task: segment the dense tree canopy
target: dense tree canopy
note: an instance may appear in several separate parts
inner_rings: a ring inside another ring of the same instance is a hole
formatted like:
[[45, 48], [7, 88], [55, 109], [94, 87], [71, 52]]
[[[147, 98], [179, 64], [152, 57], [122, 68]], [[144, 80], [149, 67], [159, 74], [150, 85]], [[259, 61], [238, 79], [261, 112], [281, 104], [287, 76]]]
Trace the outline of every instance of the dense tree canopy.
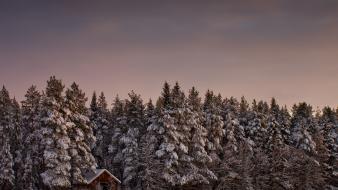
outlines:
[[131, 90], [127, 99], [116, 96], [111, 107], [107, 105], [106, 96], [102, 93], [97, 95], [94, 91], [89, 104], [85, 94], [75, 82], [66, 90], [62, 81], [53, 76], [47, 82], [46, 90], [40, 92], [34, 85], [29, 88], [21, 105], [12, 97], [4, 86], [0, 92], [0, 189], [71, 189], [73, 185], [84, 183], [84, 173], [97, 168], [106, 168], [122, 181], [122, 189], [289, 189], [333, 189], [338, 187], [338, 111], [327, 106], [315, 114], [312, 106], [304, 102], [294, 105], [290, 111], [283, 105], [278, 105], [276, 98], [272, 98], [270, 102], [253, 100], [251, 104], [243, 97], [239, 100], [233, 97], [225, 98], [209, 89], [205, 94], [203, 100], [194, 86], [186, 94], [177, 81], [173, 86], [165, 82], [155, 106], [151, 100], [145, 103], [139, 94]]

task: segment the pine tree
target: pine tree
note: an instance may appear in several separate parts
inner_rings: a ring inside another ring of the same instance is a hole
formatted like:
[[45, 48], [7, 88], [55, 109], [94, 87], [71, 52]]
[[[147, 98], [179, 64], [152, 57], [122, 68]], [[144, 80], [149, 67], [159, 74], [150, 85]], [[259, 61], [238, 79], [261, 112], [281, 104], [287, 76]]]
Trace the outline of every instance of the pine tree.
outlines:
[[103, 168], [110, 168], [110, 162], [111, 159], [108, 154], [108, 147], [112, 136], [110, 128], [111, 128], [111, 120], [109, 111], [107, 107], [107, 103], [103, 92], [102, 91], [97, 101], [96, 100], [96, 94], [94, 93], [92, 98], [91, 107], [91, 114], [90, 118], [93, 125], [94, 133], [96, 138], [96, 142], [92, 152], [97, 161], [98, 167]]
[[241, 98], [241, 101], [239, 105], [240, 109], [239, 107], [239, 121], [242, 126], [247, 126], [248, 124], [248, 120], [250, 119], [249, 114], [249, 105], [247, 101], [243, 95]]
[[10, 139], [11, 155], [12, 153], [14, 159], [14, 163], [13, 167], [15, 174], [15, 184], [18, 184], [19, 178], [19, 171], [21, 170], [22, 166], [22, 145], [23, 147], [22, 140], [23, 136], [22, 135], [22, 131], [21, 127], [22, 127], [21, 109], [19, 104], [16, 100], [15, 98], [11, 100], [11, 124], [13, 125], [13, 129], [10, 133]]
[[22, 106], [22, 133], [24, 138], [22, 140], [24, 145], [21, 151], [23, 160], [22, 162], [23, 173], [17, 174], [20, 176], [19, 183], [19, 188], [31, 190], [36, 189], [40, 186], [41, 180], [39, 174], [39, 170], [42, 165], [42, 161], [43, 154], [41, 154], [41, 150], [40, 141], [42, 137], [40, 133], [40, 120], [39, 116], [41, 108], [40, 104], [41, 98], [41, 94], [37, 91], [36, 86], [31, 86], [28, 90], [25, 96], [25, 100], [21, 102]]
[[240, 105], [236, 99], [232, 97], [231, 98], [226, 100], [225, 103], [224, 107], [225, 107], [224, 111], [225, 127], [225, 133], [224, 144], [229, 144], [233, 147], [234, 151], [238, 151], [241, 141], [242, 142], [244, 142], [251, 146], [253, 145], [253, 143], [251, 139], [246, 139], [245, 130], [246, 126], [244, 126], [240, 123], [239, 118], [240, 120]]
[[[173, 108], [182, 108], [185, 104], [185, 96], [183, 91], [182, 91], [180, 86], [178, 82], [176, 82], [171, 92], [171, 101], [170, 105], [171, 104]], [[165, 98], [164, 96], [163, 98]]]
[[323, 189], [324, 187], [324, 181], [323, 174], [321, 171], [320, 163], [313, 158], [308, 155], [303, 151], [298, 149], [291, 149], [289, 163], [292, 166], [288, 169], [287, 173], [289, 174], [291, 183], [293, 187], [293, 189], [303, 189], [301, 190], [310, 189]]
[[269, 113], [267, 117], [267, 135], [268, 139], [265, 148], [269, 151], [271, 150], [272, 146], [283, 146], [289, 142], [290, 131], [289, 130], [289, 116], [287, 111], [286, 108], [284, 108], [280, 109], [279, 105], [277, 103], [275, 98], [272, 98], [271, 102], [270, 107]]
[[112, 113], [112, 120], [111, 118], [113, 129], [113, 133], [111, 139], [110, 138], [111, 141], [108, 148], [109, 154], [112, 159], [111, 160], [111, 164], [108, 168], [120, 179], [123, 179], [123, 166], [122, 164], [123, 160], [123, 156], [122, 151], [123, 147], [120, 143], [120, 139], [122, 138], [122, 135], [126, 133], [128, 129], [127, 126], [126, 116], [125, 111], [125, 102], [121, 100], [117, 95], [116, 97], [113, 104]]
[[188, 103], [189, 108], [193, 111], [200, 112], [202, 110], [201, 99], [199, 96], [199, 92], [197, 91], [195, 87], [192, 87], [190, 91], [189, 90]]
[[292, 112], [293, 112], [292, 116], [293, 116], [292, 120], [291, 131], [291, 143], [297, 148], [304, 150], [308, 152], [315, 153], [316, 146], [314, 141], [313, 140], [311, 135], [311, 131], [314, 127], [314, 123], [312, 112], [312, 107], [308, 105], [305, 103], [301, 103], [298, 105], [294, 105], [293, 108]]
[[139, 155], [140, 159], [139, 168], [139, 174], [141, 189], [148, 190], [154, 190], [152, 189], [163, 190], [168, 189], [166, 185], [166, 183], [159, 173], [161, 173], [164, 168], [163, 163], [160, 162], [155, 153], [156, 149], [157, 139], [155, 136], [155, 133], [148, 131], [141, 139], [139, 149]]
[[66, 96], [65, 107], [70, 110], [69, 121], [73, 123], [73, 127], [68, 129], [68, 132], [70, 139], [69, 155], [71, 156], [71, 180], [72, 184], [81, 184], [85, 183], [85, 180], [83, 174], [89, 171], [94, 171], [96, 168], [96, 163], [95, 159], [92, 154], [91, 151], [95, 143], [95, 138], [93, 134], [92, 124], [87, 116], [87, 112], [86, 103], [87, 99], [82, 91], [76, 83], [73, 83], [70, 89], [67, 89]]
[[321, 126], [323, 138], [324, 138], [324, 142], [329, 151], [329, 152], [332, 162], [335, 162], [332, 160], [338, 160], [338, 121], [336, 113], [330, 107], [327, 107], [323, 108], [322, 114], [319, 119], [319, 125]]
[[70, 172], [71, 166], [70, 161], [71, 159], [68, 153], [70, 145], [70, 139], [68, 135], [68, 130], [73, 127], [75, 127], [73, 123], [67, 121], [67, 115], [69, 114], [69, 110], [64, 107], [64, 101], [63, 92], [64, 86], [61, 81], [52, 76], [47, 83], [46, 94], [42, 98], [42, 108], [40, 116], [41, 122], [41, 135], [42, 133], [41, 145], [43, 145], [43, 161], [44, 165], [41, 172], [41, 176], [43, 180], [45, 186], [51, 189], [66, 188], [70, 188], [71, 184], [70, 177]]
[[193, 86], [189, 93], [187, 101], [187, 109], [185, 109], [187, 117], [187, 124], [189, 127], [191, 132], [190, 133], [191, 137], [188, 143], [189, 144], [188, 149], [189, 150], [188, 154], [192, 159], [190, 163], [188, 163], [190, 168], [188, 168], [189, 172], [190, 183], [188, 185], [196, 188], [198, 187], [202, 187], [206, 188], [206, 186], [210, 186], [210, 184], [217, 179], [216, 175], [209, 168], [212, 162], [212, 158], [211, 158], [206, 150], [206, 146], [208, 141], [207, 134], [208, 136], [207, 129], [203, 126], [204, 122], [204, 115], [202, 111], [202, 106], [201, 99], [197, 90]]
[[166, 82], [165, 82], [163, 87], [162, 96], [160, 99], [162, 100], [162, 103], [164, 108], [168, 108], [169, 105], [170, 107], [171, 101], [171, 94], [170, 90], [171, 92], [170, 85]]
[[[146, 114], [147, 132], [141, 137], [140, 144], [140, 170], [139, 174], [142, 188], [146, 190], [157, 189], [162, 190], [167, 189], [166, 185], [166, 181], [157, 173], [163, 173], [164, 168], [165, 168], [163, 164], [156, 154], [157, 149], [161, 139], [159, 136], [163, 135], [164, 129], [158, 125], [159, 120], [163, 107], [159, 110], [153, 110], [153, 107], [151, 101], [149, 101], [145, 112]], [[163, 129], [163, 131], [158, 131], [158, 129]]]
[[255, 112], [252, 112], [252, 118], [250, 118], [250, 119], [247, 126], [245, 126], [244, 125], [247, 136], [255, 143], [255, 147], [261, 148], [264, 146], [267, 141], [268, 135], [267, 136], [268, 131], [266, 115]]
[[3, 138], [1, 143], [0, 152], [1, 156], [0, 169], [0, 185], [1, 189], [5, 189], [4, 190], [13, 188], [15, 184], [14, 183], [15, 175], [14, 177], [14, 172], [13, 168], [14, 164], [12, 155], [10, 151], [11, 150], [10, 147], [8, 140], [9, 139]]
[[[163, 108], [160, 114], [159, 118], [152, 127], [152, 131], [153, 130], [157, 132], [160, 146], [156, 148], [155, 154], [158, 158], [164, 164], [164, 168], [162, 168], [163, 174], [163, 178], [168, 187], [172, 187], [172, 188], [181, 186], [188, 185], [193, 179], [189, 172], [190, 172], [189, 167], [192, 159], [188, 152], [189, 152], [189, 140], [191, 137], [190, 131], [191, 127], [188, 123], [188, 114], [186, 109], [186, 104], [185, 97], [184, 93], [180, 89], [180, 87], [177, 82], [171, 92], [171, 104]], [[165, 95], [164, 91], [162, 94]]]
[[140, 95], [135, 94], [132, 90], [132, 92], [128, 94], [130, 99], [126, 100], [125, 110], [127, 121], [126, 119], [127, 129], [120, 139], [120, 143], [123, 147], [122, 151], [123, 157], [123, 169], [124, 167], [123, 176], [123, 184], [125, 185], [125, 189], [131, 189], [140, 188], [138, 173], [140, 160], [139, 155], [139, 146], [141, 135], [145, 134], [146, 128], [145, 126], [146, 122], [144, 112], [144, 108], [142, 100]]
[[[98, 116], [97, 117], [98, 112], [97, 97], [96, 92], [93, 92], [92, 98], [90, 103], [90, 107], [88, 115], [89, 115], [91, 121], [94, 121]], [[94, 129], [94, 135], [96, 134], [95, 131], [96, 132]]]
[[146, 105], [145, 116], [146, 116], [148, 121], [147, 124], [148, 126], [150, 123], [151, 118], [155, 115], [156, 109], [155, 111], [155, 107], [152, 102], [152, 99], [149, 99], [148, 103]]
[[13, 123], [12, 122], [12, 117], [11, 113], [12, 103], [8, 92], [4, 86], [0, 92], [0, 132], [1, 136], [0, 141], [0, 186], [1, 189], [9, 189], [14, 187], [15, 177], [14, 168], [14, 161], [13, 154], [12, 154], [10, 142], [13, 137], [11, 131], [13, 131], [14, 127]]
[[233, 189], [238, 190], [245, 189], [249, 190], [253, 190], [253, 180], [251, 174], [253, 167], [252, 158], [253, 160], [253, 154], [251, 149], [251, 145], [250, 145], [245, 141], [241, 141], [243, 142], [239, 142], [238, 149], [236, 150], [230, 145], [232, 144], [227, 144], [224, 148], [224, 159], [219, 168], [219, 180], [216, 186], [215, 190], [231, 190]]
[[208, 131], [208, 135], [207, 149], [213, 158], [213, 160], [217, 159], [217, 154], [222, 150], [221, 145], [224, 134], [224, 124], [223, 119], [221, 115], [220, 109], [222, 109], [216, 103], [216, 98], [213, 93], [212, 91], [208, 90], [205, 96], [205, 100], [203, 106], [204, 115], [205, 121], [204, 126]]

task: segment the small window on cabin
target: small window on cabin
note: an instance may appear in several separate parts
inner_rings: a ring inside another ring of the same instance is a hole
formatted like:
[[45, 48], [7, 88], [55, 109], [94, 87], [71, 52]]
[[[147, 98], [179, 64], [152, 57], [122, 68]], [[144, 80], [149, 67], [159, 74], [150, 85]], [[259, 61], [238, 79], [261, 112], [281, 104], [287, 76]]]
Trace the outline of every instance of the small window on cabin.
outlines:
[[101, 181], [100, 186], [100, 190], [110, 190], [111, 188], [110, 189], [110, 184], [108, 183], [102, 183]]

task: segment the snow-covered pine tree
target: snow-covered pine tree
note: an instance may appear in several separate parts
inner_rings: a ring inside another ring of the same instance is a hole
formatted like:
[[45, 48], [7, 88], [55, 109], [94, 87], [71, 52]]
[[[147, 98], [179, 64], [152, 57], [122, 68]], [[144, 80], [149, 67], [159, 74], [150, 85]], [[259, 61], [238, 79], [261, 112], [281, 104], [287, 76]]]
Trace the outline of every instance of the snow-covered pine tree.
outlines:
[[297, 148], [304, 150], [311, 153], [315, 153], [316, 151], [316, 145], [311, 135], [311, 131], [314, 127], [314, 119], [312, 113], [312, 107], [304, 102], [293, 106], [292, 112], [291, 137], [291, 144]]
[[145, 110], [145, 115], [147, 122], [146, 124], [147, 126], [151, 124], [151, 121], [154, 116], [155, 116], [156, 112], [155, 107], [152, 101], [152, 99], [149, 99], [149, 100], [146, 105]]
[[331, 184], [338, 184], [337, 176], [334, 175], [338, 170], [338, 123], [337, 116], [335, 111], [329, 107], [324, 107], [321, 115], [317, 118], [321, 130], [317, 132], [314, 136], [313, 140], [315, 141], [316, 145], [317, 155], [316, 155], [321, 162], [322, 166], [326, 166], [325, 171], [326, 169], [326, 175], [327, 181]]
[[[270, 153], [269, 151], [268, 157], [269, 163], [264, 166], [269, 172], [264, 173], [263, 175], [267, 175], [269, 180], [266, 188], [280, 190], [288, 189], [292, 189], [293, 187], [291, 184], [292, 177], [288, 171], [292, 167], [289, 161], [291, 155], [290, 154], [290, 149], [289, 145], [280, 145], [280, 141], [277, 137], [273, 137], [269, 143], [271, 148]], [[272, 134], [275, 135], [277, 134]]]
[[10, 145], [8, 141], [8, 138], [3, 138], [1, 143], [0, 152], [1, 156], [0, 169], [0, 185], [1, 189], [7, 190], [14, 188], [15, 186], [14, 179], [15, 181], [15, 174], [13, 169], [14, 163], [14, 159], [11, 153]]
[[96, 98], [96, 94], [94, 93], [92, 98], [91, 105], [90, 117], [91, 121], [93, 124], [94, 130], [93, 130], [96, 138], [96, 142], [92, 152], [96, 160], [99, 168], [110, 168], [110, 165], [111, 159], [108, 154], [108, 147], [111, 140], [112, 133], [110, 129], [111, 125], [110, 118], [110, 113], [107, 107], [107, 103], [103, 92], [102, 91], [97, 101]]
[[[252, 172], [253, 163], [251, 161], [253, 158], [253, 142], [245, 137], [245, 131], [244, 127], [239, 123], [240, 113], [242, 113], [242, 118], [247, 117], [250, 115], [245, 99], [242, 98], [242, 107], [235, 98], [232, 97], [224, 101], [223, 117], [225, 120], [225, 134], [223, 140], [222, 146], [223, 148], [219, 165], [216, 169], [219, 179], [216, 189], [251, 189], [253, 188], [251, 172]], [[242, 124], [245, 124], [245, 121], [243, 120]]]
[[10, 137], [10, 142], [11, 152], [14, 158], [14, 164], [13, 168], [15, 173], [15, 182], [16, 186], [17, 186], [19, 179], [19, 174], [21, 169], [23, 165], [22, 164], [23, 159], [22, 154], [22, 149], [23, 144], [22, 140], [23, 136], [22, 131], [22, 126], [21, 109], [19, 104], [16, 100], [15, 98], [11, 100], [11, 122], [13, 126], [13, 130], [9, 133], [11, 133]]
[[189, 140], [191, 137], [190, 131], [192, 126], [188, 124], [189, 114], [186, 109], [186, 101], [185, 96], [178, 83], [176, 82], [170, 93], [171, 95], [170, 107], [169, 110], [165, 110], [165, 114], [163, 120], [163, 125], [165, 130], [164, 135], [164, 140], [160, 146], [160, 150], [156, 152], [158, 156], [161, 155], [161, 151], [164, 152], [164, 162], [166, 167], [164, 171], [164, 178], [172, 187], [183, 186], [187, 185], [193, 180], [193, 176], [190, 176], [190, 166], [192, 159], [189, 153]]
[[224, 110], [225, 118], [224, 116], [225, 122], [225, 135], [223, 140], [223, 144], [227, 146], [231, 146], [232, 148], [235, 152], [239, 151], [239, 147], [241, 142], [243, 142], [248, 145], [252, 147], [253, 143], [250, 139], [246, 139], [245, 130], [245, 126], [242, 126], [238, 120], [239, 116], [239, 105], [236, 99], [232, 97], [231, 98], [226, 100], [224, 104], [225, 112]]
[[176, 82], [172, 89], [171, 94], [171, 99], [170, 103], [173, 109], [184, 108], [186, 104], [186, 100], [185, 95], [180, 86], [178, 82]]
[[323, 109], [321, 117], [319, 119], [319, 124], [321, 127], [324, 138], [325, 145], [326, 145], [329, 151], [331, 159], [335, 159], [338, 160], [338, 122], [337, 113], [329, 107], [328, 107], [323, 108]]
[[73, 122], [73, 127], [68, 129], [68, 133], [70, 140], [69, 154], [71, 158], [70, 163], [71, 161], [71, 180], [72, 184], [83, 184], [85, 181], [83, 174], [90, 171], [94, 171], [96, 168], [96, 162], [94, 157], [91, 152], [91, 150], [95, 143], [95, 138], [93, 134], [93, 128], [92, 124], [87, 116], [87, 112], [86, 103], [87, 99], [82, 91], [76, 83], [73, 83], [70, 89], [67, 89], [66, 94], [65, 107], [69, 109], [70, 113], [68, 116], [69, 122]]
[[41, 138], [40, 129], [40, 120], [39, 116], [41, 107], [40, 104], [41, 99], [41, 95], [35, 86], [31, 86], [27, 91], [25, 98], [26, 99], [21, 102], [22, 106], [22, 132], [23, 136], [22, 143], [26, 146], [23, 146], [21, 151], [23, 159], [23, 164], [22, 168], [23, 172], [20, 172], [19, 176], [20, 176], [18, 187], [22, 189], [32, 190], [34, 189], [38, 189], [41, 183], [40, 173], [39, 169], [41, 168], [42, 162], [43, 153], [41, 153], [41, 149], [40, 142]]
[[164, 180], [161, 175], [164, 168], [163, 163], [161, 163], [160, 159], [158, 159], [155, 153], [156, 149], [156, 146], [158, 142], [156, 137], [154, 131], [148, 131], [141, 139], [139, 146], [139, 154], [140, 160], [139, 167], [140, 165], [139, 176], [141, 185], [141, 189], [148, 190], [152, 190], [154, 189], [159, 190], [163, 190], [168, 189]]
[[67, 121], [67, 114], [68, 110], [64, 108], [64, 99], [63, 92], [64, 86], [61, 81], [52, 76], [47, 82], [46, 94], [43, 95], [42, 100], [42, 108], [40, 113], [41, 129], [42, 138], [40, 143], [43, 147], [43, 166], [41, 175], [45, 188], [54, 189], [71, 188], [70, 173], [71, 166], [70, 161], [71, 159], [69, 155], [70, 139], [68, 135], [68, 130], [74, 126], [74, 124]]
[[123, 172], [123, 184], [125, 187], [125, 189], [137, 189], [141, 188], [141, 185], [138, 173], [140, 165], [139, 149], [139, 145], [141, 136], [145, 134], [146, 129], [145, 125], [146, 123], [144, 111], [144, 106], [141, 97], [133, 91], [127, 95], [129, 95], [129, 99], [126, 100], [125, 109], [127, 129], [122, 135], [120, 139], [120, 144], [123, 147], [122, 152], [123, 161], [122, 164], [124, 169]]
[[289, 154], [290, 156], [288, 160], [290, 166], [285, 173], [289, 176], [290, 176], [290, 182], [293, 190], [294, 189], [325, 189], [324, 185], [325, 183], [323, 173], [321, 169], [320, 163], [317, 161], [303, 150], [300, 149], [290, 148], [290, 152]]
[[116, 175], [119, 179], [123, 179], [123, 165], [122, 167], [123, 157], [122, 150], [123, 148], [121, 144], [120, 145], [120, 140], [123, 134], [127, 133], [128, 127], [127, 129], [127, 125], [125, 113], [125, 102], [120, 99], [117, 95], [113, 103], [112, 114], [112, 118], [111, 120], [113, 133], [111, 137], [108, 149], [110, 158], [111, 156], [111, 163], [109, 167], [108, 165], [108, 169]]
[[[96, 92], [94, 91], [92, 96], [89, 108], [88, 114], [91, 121], [94, 121], [98, 116], [97, 117], [98, 112], [97, 97]], [[94, 135], [96, 135], [96, 128], [93, 129]]]
[[237, 147], [238, 149], [236, 151], [232, 145], [228, 143], [224, 148], [224, 157], [218, 169], [219, 180], [215, 187], [216, 190], [239, 190], [243, 189], [248, 190], [254, 190], [252, 175], [251, 175], [253, 168], [253, 154], [250, 143], [249, 145], [247, 141], [240, 141]]
[[162, 177], [159, 173], [163, 173], [164, 167], [160, 160], [155, 153], [158, 147], [158, 145], [160, 140], [159, 136], [163, 133], [159, 134], [158, 131], [158, 120], [163, 106], [155, 108], [151, 100], [147, 104], [145, 114], [147, 130], [143, 136], [141, 137], [139, 149], [140, 149], [140, 170], [139, 174], [141, 182], [142, 189], [148, 190], [157, 189], [162, 190], [166, 189], [166, 183]]
[[268, 114], [269, 110], [269, 106], [267, 102], [263, 101], [259, 101], [257, 105], [257, 111], [262, 114], [266, 114], [264, 115]]
[[170, 101], [161, 101], [165, 102], [161, 108], [158, 119], [152, 125], [148, 127], [148, 132], [156, 132], [159, 145], [156, 149], [155, 153], [158, 158], [164, 165], [160, 170], [163, 172], [163, 179], [168, 187], [172, 188], [186, 185], [191, 181], [186, 177], [188, 161], [189, 163], [192, 158], [188, 155], [189, 147], [189, 139], [191, 135], [189, 133], [189, 127], [186, 122], [185, 107], [185, 96], [177, 82], [171, 91], [169, 86], [166, 82], [164, 85], [161, 100], [167, 99]]
[[265, 148], [266, 151], [271, 151], [273, 147], [271, 146], [283, 146], [288, 143], [289, 135], [290, 134], [289, 129], [289, 121], [288, 117], [284, 116], [285, 112], [282, 107], [282, 110], [277, 103], [275, 98], [272, 98], [271, 101], [269, 113], [267, 116], [267, 142]]
[[0, 141], [0, 188], [3, 189], [10, 189], [14, 187], [15, 177], [14, 168], [13, 170], [14, 163], [14, 159], [12, 153], [10, 144], [11, 136], [11, 131], [12, 131], [14, 127], [12, 123], [12, 117], [11, 113], [12, 103], [8, 92], [4, 86], [0, 92], [0, 132], [1, 136]]
[[172, 103], [171, 104], [172, 100], [171, 93], [170, 85], [166, 82], [165, 82], [163, 87], [161, 95], [163, 95], [158, 99], [161, 99], [162, 100], [163, 108], [168, 108], [170, 107]]
[[218, 153], [220, 153], [222, 149], [222, 141], [224, 134], [224, 124], [223, 119], [221, 115], [221, 109], [222, 109], [218, 103], [217, 105], [216, 98], [212, 91], [208, 90], [205, 95], [205, 98], [203, 106], [203, 110], [205, 121], [206, 122], [202, 125], [207, 129], [208, 133], [207, 150], [210, 155], [215, 162], [218, 158]]
[[190, 163], [189, 173], [190, 181], [189, 187], [198, 187], [206, 189], [207, 187], [211, 187], [212, 182], [218, 179], [216, 176], [209, 168], [212, 162], [212, 158], [208, 154], [206, 148], [208, 140], [207, 136], [208, 134], [207, 129], [203, 126], [204, 122], [204, 115], [202, 111], [202, 106], [201, 99], [197, 90], [193, 87], [189, 91], [189, 95], [187, 101], [187, 108], [185, 109], [187, 116], [187, 125], [189, 125], [191, 138], [189, 145], [189, 154], [192, 159]]
[[[253, 105], [251, 110], [245, 111], [240, 111], [240, 123], [241, 125], [244, 129], [247, 137], [253, 141], [255, 145], [253, 145], [257, 148], [262, 148], [265, 144], [267, 140], [267, 123], [266, 125], [267, 116], [259, 111], [258, 106]], [[243, 98], [242, 100], [240, 105], [244, 104], [243, 103]], [[257, 105], [261, 105], [260, 103]], [[243, 107], [242, 109], [239, 110], [243, 110]], [[244, 106], [239, 106], [242, 107]]]
[[249, 104], [243, 95], [241, 98], [241, 101], [239, 105], [239, 115], [238, 117], [240, 124], [246, 128], [247, 125], [248, 127], [248, 123], [251, 118], [251, 114], [249, 109]]
[[165, 188], [164, 184], [164, 180], [157, 174], [162, 172], [159, 170], [164, 168], [162, 163], [161, 164], [155, 153], [158, 142], [156, 130], [152, 130], [152, 126], [157, 119], [157, 113], [151, 99], [146, 105], [145, 112], [145, 119], [147, 130], [141, 137], [139, 145], [139, 155], [140, 159], [139, 168], [139, 174], [138, 174], [140, 178], [141, 188], [147, 190], [155, 189], [164, 190]]
[[282, 107], [279, 114], [278, 115], [277, 120], [280, 126], [281, 132], [282, 137], [285, 143], [288, 144], [290, 143], [290, 138], [291, 134], [290, 130], [291, 124], [291, 117], [289, 112], [286, 106], [286, 105]]

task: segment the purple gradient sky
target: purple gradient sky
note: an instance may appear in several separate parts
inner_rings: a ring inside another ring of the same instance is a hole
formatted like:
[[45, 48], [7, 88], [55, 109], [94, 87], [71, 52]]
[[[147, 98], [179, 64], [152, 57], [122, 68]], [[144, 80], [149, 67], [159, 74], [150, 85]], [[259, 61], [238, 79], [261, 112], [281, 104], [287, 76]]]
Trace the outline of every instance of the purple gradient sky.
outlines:
[[117, 93], [124, 98], [131, 89], [141, 94], [144, 100], [150, 97], [155, 98], [159, 96], [164, 80], [173, 83], [178, 80], [187, 91], [194, 84], [202, 94], [209, 88], [224, 96], [247, 97], [268, 100], [274, 96], [280, 103], [289, 105], [301, 101], [306, 101], [316, 106], [328, 105], [336, 107], [338, 103], [338, 0], [306, 0], [293, 1], [289, 0], [213, 1], [180, 1], [176, 0], [166, 1], [70, 1], [10, 1], [5, 0], [0, 2], [0, 83], [4, 83], [11, 93], [21, 100], [30, 84], [36, 84], [42, 90], [49, 75], [55, 75], [67, 84], [76, 81], [90, 96], [93, 91], [104, 91], [110, 102]]

